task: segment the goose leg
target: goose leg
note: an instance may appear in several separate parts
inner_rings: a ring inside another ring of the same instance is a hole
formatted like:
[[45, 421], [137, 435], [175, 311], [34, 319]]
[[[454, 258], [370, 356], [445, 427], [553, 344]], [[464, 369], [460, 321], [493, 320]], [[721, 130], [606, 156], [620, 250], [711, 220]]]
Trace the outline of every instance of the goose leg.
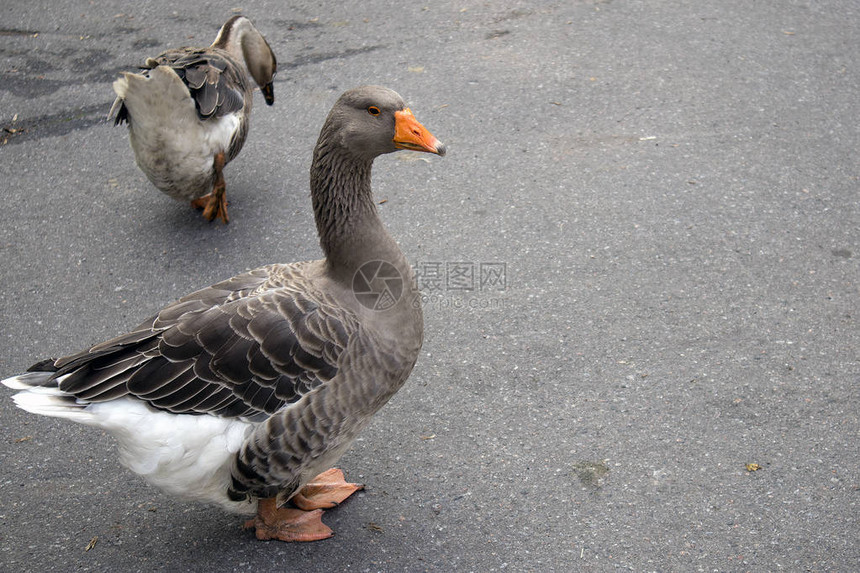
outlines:
[[314, 541], [325, 539], [333, 535], [332, 530], [321, 522], [322, 510], [305, 511], [293, 508], [277, 508], [276, 498], [259, 499], [258, 506], [258, 513], [255, 518], [247, 521], [243, 526], [247, 529], [254, 528], [257, 539], [266, 540], [276, 539], [287, 542]]
[[203, 209], [203, 217], [210, 221], [220, 217], [225, 224], [230, 222], [227, 212], [226, 187], [223, 171], [226, 161], [223, 151], [215, 155], [213, 163], [213, 167], [215, 172], [215, 178], [212, 192], [191, 202], [192, 207], [199, 209]]
[[335, 507], [356, 491], [363, 489], [365, 485], [346, 482], [343, 472], [336, 468], [331, 468], [316, 477], [290, 499], [301, 510], [327, 509]]

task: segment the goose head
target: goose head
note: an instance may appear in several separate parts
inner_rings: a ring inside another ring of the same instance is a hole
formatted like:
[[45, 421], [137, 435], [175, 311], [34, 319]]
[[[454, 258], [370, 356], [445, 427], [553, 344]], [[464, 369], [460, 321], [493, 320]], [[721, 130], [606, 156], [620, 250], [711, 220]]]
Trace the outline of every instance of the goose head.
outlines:
[[271, 106], [274, 102], [273, 80], [277, 70], [277, 63], [276, 58], [269, 45], [261, 33], [256, 29], [248, 18], [237, 15], [230, 18], [222, 27], [215, 41], [212, 46], [226, 51], [239, 61], [244, 63], [250, 76], [261, 89], [266, 103]]
[[345, 92], [334, 105], [321, 132], [320, 143], [323, 147], [338, 147], [357, 158], [372, 160], [376, 156], [404, 149], [432, 153], [443, 156], [447, 148], [417, 120], [400, 95], [390, 89], [379, 86], [363, 86]]

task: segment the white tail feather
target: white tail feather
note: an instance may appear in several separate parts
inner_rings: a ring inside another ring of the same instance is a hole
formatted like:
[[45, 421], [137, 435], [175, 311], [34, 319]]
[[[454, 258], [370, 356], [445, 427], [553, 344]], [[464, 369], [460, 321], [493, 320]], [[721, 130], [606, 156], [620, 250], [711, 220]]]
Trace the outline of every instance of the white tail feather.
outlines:
[[72, 395], [62, 392], [59, 388], [43, 387], [31, 387], [14, 395], [13, 400], [18, 407], [29, 412], [41, 415], [68, 419], [83, 424], [94, 424], [93, 416], [86, 410], [87, 403], [79, 403]]
[[128, 89], [128, 80], [123, 76], [114, 81], [112, 85], [117, 97], [112, 105], [107, 117], [110, 119], [115, 117], [118, 112], [120, 107], [122, 104]]
[[128, 81], [124, 75], [114, 81], [112, 85], [114, 91], [119, 98], [124, 99], [126, 95], [128, 87]]
[[28, 390], [34, 387], [43, 386], [54, 373], [49, 372], [26, 372], [0, 381], [4, 385], [15, 390]]
[[16, 390], [28, 390], [33, 386], [22, 381], [22, 376], [14, 376], [0, 381], [4, 385], [11, 389]]

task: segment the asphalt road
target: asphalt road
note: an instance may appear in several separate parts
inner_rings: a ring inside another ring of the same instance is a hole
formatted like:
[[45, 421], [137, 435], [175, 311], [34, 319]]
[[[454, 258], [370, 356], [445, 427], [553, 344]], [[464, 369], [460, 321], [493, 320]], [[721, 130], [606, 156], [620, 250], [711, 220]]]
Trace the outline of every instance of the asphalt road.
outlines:
[[256, 99], [250, 137], [240, 157], [226, 169], [231, 225], [207, 224], [192, 210], [155, 191], [134, 164], [125, 131], [106, 122], [115, 76], [170, 46], [208, 44], [237, 4], [229, 2], [35, 2], [4, 3], [0, 19], [0, 377], [15, 374], [41, 358], [67, 354], [122, 332], [184, 293], [262, 264], [319, 257], [308, 192], [310, 153], [328, 108], [342, 91], [367, 82], [390, 86], [406, 97], [419, 120], [450, 147], [444, 159], [403, 153], [378, 159], [373, 181], [383, 218], [424, 277], [426, 341], [417, 370], [340, 463], [350, 479], [367, 483], [367, 490], [325, 516], [337, 536], [305, 546], [257, 541], [224, 511], [170, 499], [118, 465], [109, 437], [92, 429], [24, 413], [0, 395], [0, 569], [7, 571], [812, 571], [852, 571], [860, 561], [860, 364], [860, 204], [858, 190], [860, 135], [860, 6], [855, 0], [686, 2], [609, 0], [550, 2], [250, 2], [240, 6], [269, 40], [280, 61], [273, 108]]

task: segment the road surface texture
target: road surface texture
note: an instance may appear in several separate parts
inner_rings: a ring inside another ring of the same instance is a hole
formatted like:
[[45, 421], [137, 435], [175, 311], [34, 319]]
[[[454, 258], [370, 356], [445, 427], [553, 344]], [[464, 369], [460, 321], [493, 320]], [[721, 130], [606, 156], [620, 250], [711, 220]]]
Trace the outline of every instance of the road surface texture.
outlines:
[[[337, 536], [311, 545], [257, 541], [232, 514], [165, 496], [119, 465], [110, 438], [100, 431], [19, 411], [6, 391], [0, 394], [0, 567], [5, 571], [387, 571], [852, 571], [860, 562], [860, 326], [860, 129], [860, 4], [853, 0], [672, 1], [582, 0], [547, 2], [440, 1], [148, 2], [8, 1], [0, 11], [0, 377], [16, 374], [43, 357], [66, 355], [123, 332], [185, 293], [263, 264], [320, 257], [308, 192], [310, 156], [323, 119], [340, 93], [359, 84], [383, 84], [402, 93], [421, 122], [450, 147], [446, 158], [403, 152], [378, 159], [373, 180], [382, 217], [416, 267], [425, 296], [426, 342], [412, 377], [340, 462], [348, 477], [368, 488], [325, 516]], [[240, 157], [226, 168], [231, 223], [208, 223], [196, 212], [156, 191], [134, 163], [125, 129], [106, 122], [115, 77], [168, 47], [210, 44], [221, 24], [240, 9], [269, 40], [280, 62], [271, 109], [256, 95], [250, 136]]]

